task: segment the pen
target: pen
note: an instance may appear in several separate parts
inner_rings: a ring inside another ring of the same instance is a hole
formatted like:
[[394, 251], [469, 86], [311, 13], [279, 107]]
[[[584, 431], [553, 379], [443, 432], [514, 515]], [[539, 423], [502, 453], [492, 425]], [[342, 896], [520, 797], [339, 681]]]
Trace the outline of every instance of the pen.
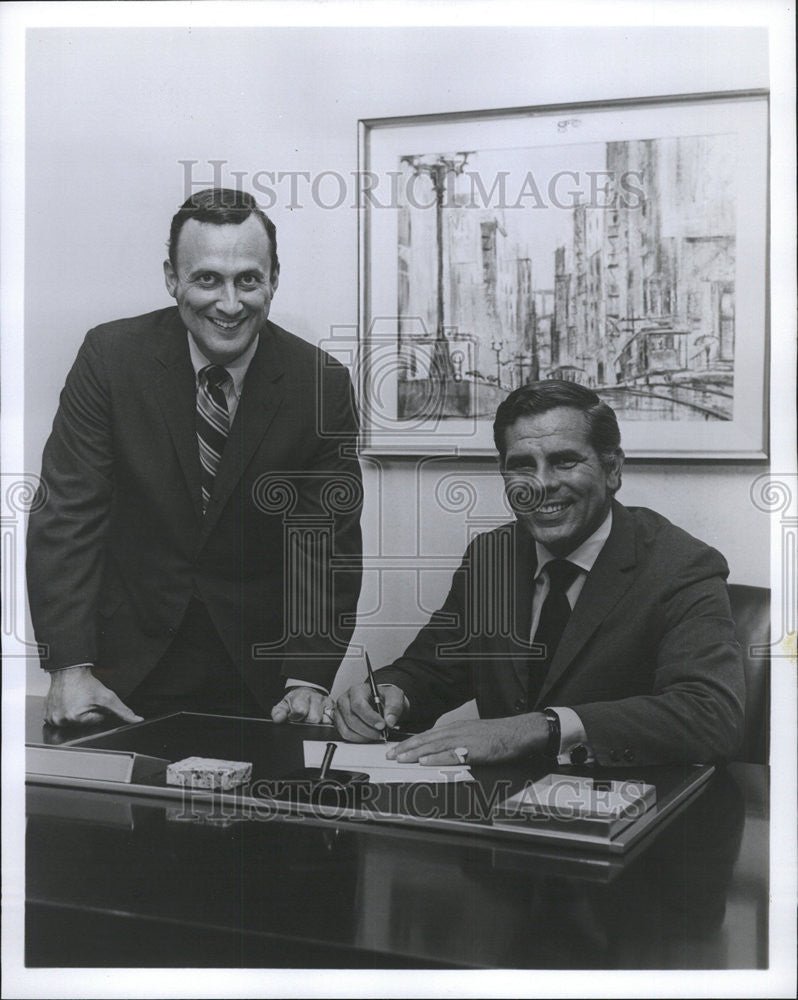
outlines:
[[324, 781], [327, 777], [328, 772], [332, 761], [333, 756], [337, 748], [336, 744], [332, 742], [328, 742], [323, 760], [321, 766], [319, 778], [320, 781]]
[[[368, 674], [368, 678], [371, 689], [372, 697], [376, 708], [385, 722], [384, 706], [378, 691], [368, 654], [366, 651], [365, 657]], [[389, 738], [387, 724], [382, 733], [383, 740], [387, 742]]]

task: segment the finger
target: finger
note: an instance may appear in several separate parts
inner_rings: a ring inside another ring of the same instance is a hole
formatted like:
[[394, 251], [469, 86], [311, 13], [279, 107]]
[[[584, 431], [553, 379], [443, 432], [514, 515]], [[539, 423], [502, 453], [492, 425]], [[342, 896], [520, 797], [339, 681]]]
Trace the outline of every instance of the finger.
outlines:
[[322, 712], [321, 724], [331, 725], [334, 724], [335, 716], [335, 702], [329, 695], [324, 701]]
[[324, 697], [320, 693], [309, 695], [306, 714], [304, 721], [310, 724], [317, 724], [321, 723], [324, 706]]
[[378, 740], [379, 732], [373, 727], [363, 721], [359, 713], [364, 712], [363, 705], [353, 703], [362, 696], [359, 688], [348, 690], [338, 701], [335, 716], [336, 726], [343, 737], [349, 741], [358, 742], [368, 742]]
[[336, 710], [334, 722], [340, 736], [348, 742], [368, 742], [371, 738], [362, 735], [351, 727], [347, 720], [349, 717], [342, 709], [340, 700]]
[[90, 725], [99, 725], [106, 721], [107, 716], [100, 711], [92, 710], [85, 711], [73, 714], [57, 713], [47, 712], [44, 717], [44, 722], [48, 725], [60, 728]]
[[452, 741], [450, 736], [440, 734], [435, 730], [431, 730], [425, 733], [419, 734], [392, 747], [388, 754], [389, 759], [395, 759], [401, 762], [417, 762], [422, 756], [452, 749]]
[[413, 736], [392, 746], [388, 753], [389, 758], [396, 759], [400, 753], [405, 753], [413, 751], [418, 748], [425, 746], [429, 738], [429, 731]]
[[301, 722], [306, 721], [312, 696], [308, 690], [296, 689], [287, 696], [290, 708], [288, 718], [288, 722]]
[[[66, 725], [84, 726], [108, 724], [108, 713], [104, 713], [96, 710], [88, 710], [81, 713], [73, 719], [69, 720]], [[136, 721], [142, 721], [140, 718]]]
[[379, 734], [372, 728], [367, 726], [353, 713], [349, 704], [344, 705], [339, 701], [334, 719], [338, 730], [345, 739], [357, 742], [369, 742], [377, 739]]
[[350, 704], [350, 712], [347, 722], [350, 727], [359, 734], [361, 739], [370, 740], [376, 740], [381, 739], [386, 726], [384, 721], [380, 715], [376, 713], [368, 703], [358, 703]]
[[[44, 719], [45, 726], [55, 726], [56, 729], [60, 729], [70, 726], [80, 726], [85, 725], [80, 716], [65, 715], [63, 712], [45, 712]], [[103, 717], [99, 712], [86, 712], [82, 715], [97, 717], [88, 720], [85, 724], [89, 725], [93, 725], [95, 721], [99, 722]]]
[[394, 728], [397, 724], [404, 711], [405, 703], [405, 696], [401, 689], [393, 685], [384, 685], [379, 688], [383, 702], [385, 714], [385, 722], [387, 727]]
[[287, 719], [290, 709], [290, 705], [287, 698], [284, 697], [281, 701], [272, 706], [271, 715], [272, 720], [277, 723], [282, 723]]
[[461, 762], [453, 750], [445, 750], [440, 752], [425, 754], [418, 757], [418, 763], [425, 766], [461, 766]]
[[360, 743], [365, 742], [372, 742], [367, 738], [362, 736], [354, 730], [345, 722], [341, 712], [337, 711], [335, 719], [335, 725], [340, 737], [348, 742]]
[[386, 722], [373, 704], [370, 688], [366, 683], [349, 690], [350, 698], [349, 702], [352, 718], [349, 722], [364, 733], [370, 733], [373, 739], [375, 732], [378, 736], [386, 726]]
[[143, 718], [135, 713], [115, 694], [109, 690], [100, 703], [98, 707], [103, 711], [114, 715], [128, 723], [134, 723], [143, 721]]

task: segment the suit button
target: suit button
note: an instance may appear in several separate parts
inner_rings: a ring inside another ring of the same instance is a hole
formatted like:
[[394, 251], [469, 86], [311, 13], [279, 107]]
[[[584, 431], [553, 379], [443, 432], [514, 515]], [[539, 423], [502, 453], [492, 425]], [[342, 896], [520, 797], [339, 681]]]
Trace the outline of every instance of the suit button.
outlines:
[[609, 751], [609, 756], [611, 761], [616, 762], [620, 760], [620, 753], [614, 748]]
[[526, 707], [526, 703], [521, 699], [517, 699], [514, 704], [514, 709], [516, 713], [520, 713], [524, 711]]
[[623, 752], [623, 759], [628, 762], [634, 761], [635, 755], [633, 751], [630, 747], [626, 747]]
[[177, 630], [173, 627], [167, 627], [165, 630], [166, 634], [171, 635], [175, 635]]

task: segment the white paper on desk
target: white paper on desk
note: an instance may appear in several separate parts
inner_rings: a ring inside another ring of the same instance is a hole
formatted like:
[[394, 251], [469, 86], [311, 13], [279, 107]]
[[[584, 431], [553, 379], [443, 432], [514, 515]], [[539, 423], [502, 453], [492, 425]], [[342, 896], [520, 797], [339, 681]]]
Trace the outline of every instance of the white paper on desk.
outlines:
[[388, 747], [385, 743], [357, 744], [333, 741], [313, 741], [305, 740], [304, 745], [305, 767], [320, 767], [328, 742], [334, 742], [337, 748], [330, 768], [366, 772], [372, 783], [440, 783], [452, 781], [474, 781], [469, 767], [462, 765], [446, 766], [442, 767], [400, 762], [386, 759], [386, 754]]

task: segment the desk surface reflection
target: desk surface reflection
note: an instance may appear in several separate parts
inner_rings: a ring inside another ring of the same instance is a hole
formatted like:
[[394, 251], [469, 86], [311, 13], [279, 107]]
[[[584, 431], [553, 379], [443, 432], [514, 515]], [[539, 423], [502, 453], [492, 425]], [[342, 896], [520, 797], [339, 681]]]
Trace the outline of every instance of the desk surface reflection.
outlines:
[[[767, 961], [768, 885], [768, 769], [739, 763], [717, 772], [704, 792], [664, 829], [623, 858], [411, 828], [283, 816], [237, 819], [209, 808], [187, 811], [175, 802], [113, 793], [35, 786], [28, 787], [26, 964], [33, 966], [444, 968], [700, 969], [763, 968]], [[31, 699], [29, 738], [41, 739], [41, 699]]]

